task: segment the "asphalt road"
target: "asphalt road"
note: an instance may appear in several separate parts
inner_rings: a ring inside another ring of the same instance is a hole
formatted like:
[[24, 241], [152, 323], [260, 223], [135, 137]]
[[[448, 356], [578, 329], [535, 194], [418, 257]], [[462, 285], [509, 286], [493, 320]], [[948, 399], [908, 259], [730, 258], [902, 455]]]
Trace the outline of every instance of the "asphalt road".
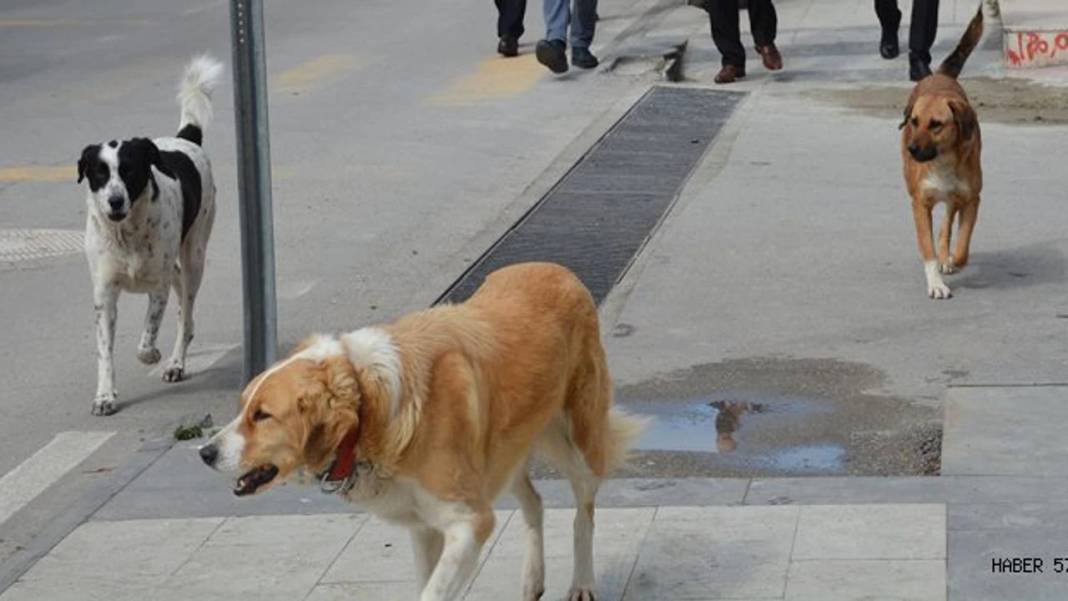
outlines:
[[[428, 305], [500, 231], [510, 211], [524, 210], [522, 192], [591, 122], [635, 83], [594, 73], [575, 73], [555, 79], [534, 62], [528, 43], [521, 58], [505, 61], [496, 57], [495, 12], [491, 4], [476, 0], [427, 5], [415, 2], [339, 0], [315, 4], [266, 2], [280, 339], [287, 345], [310, 332], [354, 327]], [[5, 142], [0, 149], [0, 230], [33, 229], [83, 230], [85, 189], [74, 182], [74, 163], [83, 145], [117, 138], [173, 134], [179, 121], [174, 95], [178, 76], [190, 56], [207, 51], [229, 63], [229, 19], [227, 2], [109, 1], [87, 4], [52, 1], [5, 3], [0, 12], [0, 112]], [[191, 348], [192, 380], [169, 386], [134, 359], [145, 297], [124, 296], [120, 306], [116, 361], [122, 411], [109, 419], [92, 418], [87, 411], [96, 384], [89, 277], [81, 254], [0, 266], [1, 363], [0, 474], [6, 473], [62, 431], [102, 430], [120, 433], [111, 443], [129, 448], [172, 427], [182, 416], [231, 412], [233, 389], [240, 384], [241, 297], [230, 72], [215, 96], [216, 120], [204, 140], [216, 172], [219, 212], [209, 250], [208, 267], [197, 309], [197, 336]], [[601, 36], [607, 40], [636, 15], [630, 2], [605, 3]], [[160, 349], [169, 349], [174, 337], [173, 302], [161, 332]], [[527, 43], [542, 29], [540, 10], [529, 9]]]

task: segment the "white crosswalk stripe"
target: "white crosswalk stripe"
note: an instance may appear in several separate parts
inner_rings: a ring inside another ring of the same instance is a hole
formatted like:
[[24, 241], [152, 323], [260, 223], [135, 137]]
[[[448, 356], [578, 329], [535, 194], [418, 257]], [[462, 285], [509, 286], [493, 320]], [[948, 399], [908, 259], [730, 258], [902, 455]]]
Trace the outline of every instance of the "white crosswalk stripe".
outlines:
[[69, 431], [57, 434], [50, 442], [5, 475], [0, 480], [0, 525], [4, 522], [66, 473], [84, 460], [116, 433], [114, 432], [90, 431]]

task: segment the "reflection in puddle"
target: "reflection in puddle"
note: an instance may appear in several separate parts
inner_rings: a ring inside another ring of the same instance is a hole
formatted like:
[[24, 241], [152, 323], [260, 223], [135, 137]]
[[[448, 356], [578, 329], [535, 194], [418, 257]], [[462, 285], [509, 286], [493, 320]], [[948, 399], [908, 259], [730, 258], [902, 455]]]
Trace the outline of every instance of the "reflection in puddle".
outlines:
[[693, 400], [682, 402], [626, 402], [628, 410], [654, 417], [648, 430], [635, 447], [639, 450], [714, 453], [719, 456], [716, 462], [736, 467], [746, 466], [790, 473], [838, 473], [844, 471], [845, 448], [837, 442], [804, 440], [783, 440], [773, 433], [792, 427], [810, 415], [824, 413], [827, 409], [814, 400], [797, 398], [771, 398], [765, 401], [740, 400], [735, 396], [731, 398]]
[[737, 449], [737, 443], [734, 434], [740, 426], [742, 415], [750, 411], [757, 413], [763, 412], [764, 406], [759, 403], [751, 403], [744, 401], [725, 401], [712, 401], [709, 405], [716, 409], [715, 428], [717, 434], [716, 443], [717, 450], [721, 453], [730, 453]]

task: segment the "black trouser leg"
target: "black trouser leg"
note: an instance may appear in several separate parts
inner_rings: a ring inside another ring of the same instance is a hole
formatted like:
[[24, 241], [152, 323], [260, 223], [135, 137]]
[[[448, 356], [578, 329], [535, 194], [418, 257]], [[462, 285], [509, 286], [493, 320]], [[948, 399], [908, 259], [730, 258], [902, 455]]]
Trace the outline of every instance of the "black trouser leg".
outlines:
[[875, 0], [874, 3], [875, 10], [882, 29], [896, 32], [900, 24], [902, 15], [897, 5], [897, 0]]
[[497, 27], [498, 37], [504, 37], [509, 36], [517, 39], [521, 37], [525, 30], [523, 24], [526, 5], [526, 0], [494, 0], [499, 13]]
[[772, 44], [776, 38], [777, 30], [777, 15], [772, 0], [748, 0], [748, 8], [751, 30], [756, 46], [760, 47]]
[[710, 0], [708, 5], [711, 33], [712, 38], [722, 57], [721, 61], [722, 65], [733, 65], [744, 70], [745, 60], [745, 52], [740, 40], [739, 15], [738, 0]]
[[909, 41], [910, 58], [919, 59], [926, 64], [930, 64], [931, 60], [930, 50], [933, 45], [937, 31], [939, 4], [939, 0], [913, 0]]

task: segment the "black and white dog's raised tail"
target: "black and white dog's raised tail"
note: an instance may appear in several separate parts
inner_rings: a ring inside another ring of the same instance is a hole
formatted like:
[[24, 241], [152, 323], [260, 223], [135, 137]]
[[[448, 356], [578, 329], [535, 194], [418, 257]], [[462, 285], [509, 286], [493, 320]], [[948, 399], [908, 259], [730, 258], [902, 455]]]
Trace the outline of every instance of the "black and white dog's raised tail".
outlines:
[[106, 416], [117, 411], [113, 356], [118, 294], [122, 291], [148, 294], [149, 302], [137, 355], [144, 364], [156, 364], [162, 356], [155, 343], [172, 286], [179, 302], [178, 330], [172, 354], [162, 373], [163, 381], [176, 382], [184, 378], [186, 353], [193, 336], [193, 307], [203, 274], [207, 244], [215, 216], [215, 190], [209, 161], [201, 146], [212, 112], [211, 95], [224, 69], [219, 62], [206, 55], [192, 60], [179, 84], [180, 124], [176, 137], [136, 138], [86, 146], [78, 162], [78, 182], [88, 180], [85, 248], [93, 284], [99, 381], [91, 413]]

